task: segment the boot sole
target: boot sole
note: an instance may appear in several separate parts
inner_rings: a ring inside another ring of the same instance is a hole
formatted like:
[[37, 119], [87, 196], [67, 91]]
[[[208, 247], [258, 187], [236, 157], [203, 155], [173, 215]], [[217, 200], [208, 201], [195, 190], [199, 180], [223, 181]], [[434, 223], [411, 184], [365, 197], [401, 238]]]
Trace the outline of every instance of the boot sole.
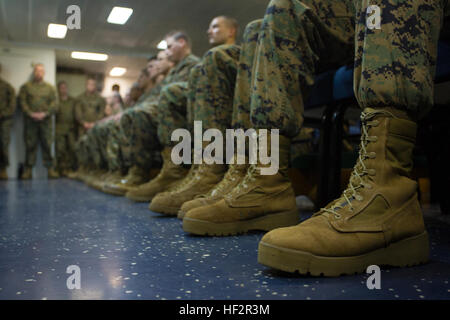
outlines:
[[185, 217], [183, 220], [183, 230], [186, 232], [197, 235], [210, 236], [231, 236], [245, 233], [252, 230], [269, 231], [276, 228], [291, 226], [299, 223], [299, 213], [297, 209], [293, 210], [279, 213], [271, 214], [256, 218], [237, 222], [223, 223], [216, 223]]
[[367, 267], [371, 265], [401, 267], [412, 266], [426, 263], [429, 259], [429, 243], [427, 231], [423, 233], [391, 244], [387, 247], [378, 249], [362, 255], [345, 257], [331, 257], [317, 256], [307, 252], [284, 248], [260, 241], [258, 249], [258, 262], [263, 265], [279, 270], [292, 273], [309, 274], [313, 276], [318, 276], [335, 277], [346, 274], [349, 275], [365, 272]]
[[172, 207], [161, 205], [154, 204], [153, 202], [150, 202], [149, 206], [149, 210], [150, 210], [154, 212], [172, 216], [176, 216], [180, 208], [178, 207]]

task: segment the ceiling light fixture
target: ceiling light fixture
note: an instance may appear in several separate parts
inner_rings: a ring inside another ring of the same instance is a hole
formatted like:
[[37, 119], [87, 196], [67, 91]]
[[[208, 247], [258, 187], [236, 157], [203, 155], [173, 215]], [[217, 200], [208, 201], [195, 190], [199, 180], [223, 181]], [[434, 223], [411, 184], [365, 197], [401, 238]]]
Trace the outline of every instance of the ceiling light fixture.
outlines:
[[114, 67], [110, 72], [110, 76], [117, 77], [119, 77], [125, 74], [127, 69], [126, 68], [118, 67]]
[[121, 7], [113, 7], [113, 8], [108, 17], [107, 20], [108, 23], [117, 24], [125, 24], [133, 12], [133, 9], [129, 8]]
[[88, 60], [101, 61], [105, 61], [108, 59], [108, 55], [104, 54], [97, 53], [83, 52], [81, 52], [75, 51], [71, 53], [71, 57], [75, 59]]
[[47, 31], [47, 36], [50, 38], [62, 39], [65, 38], [67, 31], [67, 26], [65, 25], [49, 23]]

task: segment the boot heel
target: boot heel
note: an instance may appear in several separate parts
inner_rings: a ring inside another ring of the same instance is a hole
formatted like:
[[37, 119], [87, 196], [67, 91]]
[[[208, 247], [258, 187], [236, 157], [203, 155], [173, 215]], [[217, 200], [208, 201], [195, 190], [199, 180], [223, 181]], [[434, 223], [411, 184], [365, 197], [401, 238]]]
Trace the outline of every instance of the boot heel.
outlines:
[[298, 224], [300, 219], [299, 218], [299, 213], [298, 209], [294, 209], [289, 211], [273, 214], [270, 214], [253, 220], [249, 229], [252, 230], [259, 230], [268, 231], [272, 230], [276, 228], [286, 227]]
[[425, 230], [423, 233], [417, 236], [409, 238], [403, 240], [390, 245], [386, 249], [386, 259], [385, 264], [388, 265], [400, 267], [408, 266], [412, 266], [425, 263], [429, 260], [429, 242], [428, 235]]

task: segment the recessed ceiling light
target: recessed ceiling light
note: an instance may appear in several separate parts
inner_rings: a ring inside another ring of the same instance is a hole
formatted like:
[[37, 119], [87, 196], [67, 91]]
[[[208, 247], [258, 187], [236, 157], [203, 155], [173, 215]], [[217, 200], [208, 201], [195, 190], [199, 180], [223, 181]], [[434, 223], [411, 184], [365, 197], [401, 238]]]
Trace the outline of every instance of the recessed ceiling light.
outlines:
[[108, 17], [107, 20], [108, 23], [117, 24], [125, 24], [133, 12], [133, 9], [129, 8], [121, 7], [113, 7], [113, 8]]
[[65, 38], [67, 31], [67, 27], [66, 25], [56, 24], [51, 23], [48, 25], [47, 36], [50, 38], [54, 38], [61, 39]]
[[119, 77], [125, 74], [127, 69], [126, 68], [118, 67], [114, 67], [110, 72], [110, 76]]
[[105, 61], [108, 59], [108, 55], [104, 54], [97, 53], [83, 52], [79, 52], [75, 51], [71, 53], [71, 57], [75, 59], [89, 60], [100, 61]]
[[158, 49], [162, 50], [166, 50], [167, 48], [167, 44], [166, 40], [162, 40], [157, 46]]

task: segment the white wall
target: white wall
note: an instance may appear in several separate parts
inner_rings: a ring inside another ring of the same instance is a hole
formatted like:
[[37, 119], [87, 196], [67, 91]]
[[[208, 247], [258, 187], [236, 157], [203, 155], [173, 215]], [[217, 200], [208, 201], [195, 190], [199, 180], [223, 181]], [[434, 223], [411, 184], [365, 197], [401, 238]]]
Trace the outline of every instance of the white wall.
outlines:
[[[29, 80], [32, 70], [32, 63], [43, 63], [46, 71], [45, 81], [55, 85], [56, 61], [55, 52], [54, 50], [19, 47], [13, 47], [7, 44], [0, 43], [0, 62], [2, 65], [2, 70], [1, 77], [10, 83], [15, 89], [17, 95], [22, 84]], [[25, 150], [23, 138], [23, 116], [21, 110], [17, 109], [14, 118], [14, 123], [11, 136], [10, 149], [10, 165], [8, 169], [8, 176], [16, 179], [19, 163], [24, 163], [25, 157]], [[46, 171], [42, 164], [42, 159], [40, 150], [39, 149], [37, 164], [32, 174], [36, 178], [46, 177]]]

